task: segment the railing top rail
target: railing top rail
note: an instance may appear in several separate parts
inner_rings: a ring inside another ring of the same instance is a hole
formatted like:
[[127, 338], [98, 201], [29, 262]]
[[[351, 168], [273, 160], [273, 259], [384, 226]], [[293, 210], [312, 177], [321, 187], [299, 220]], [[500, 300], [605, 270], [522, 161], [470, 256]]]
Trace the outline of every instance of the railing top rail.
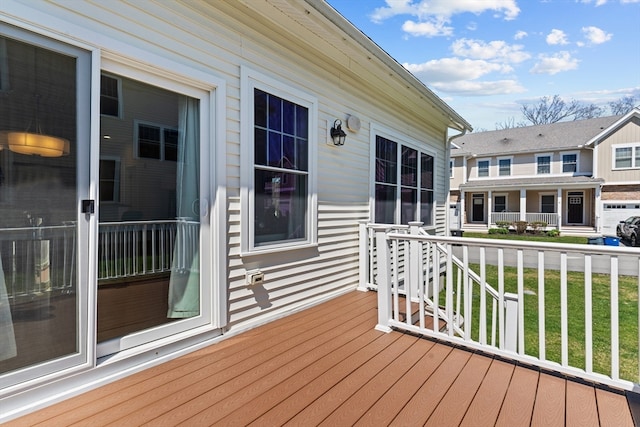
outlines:
[[640, 249], [629, 247], [567, 243], [543, 242], [524, 241], [522, 240], [490, 239], [440, 236], [424, 234], [418, 235], [412, 235], [390, 232], [386, 236], [391, 239], [416, 240], [429, 241], [441, 243], [451, 243], [451, 244], [483, 247], [538, 250], [546, 250], [560, 252], [578, 252], [593, 255], [604, 255], [602, 254], [640, 256]]

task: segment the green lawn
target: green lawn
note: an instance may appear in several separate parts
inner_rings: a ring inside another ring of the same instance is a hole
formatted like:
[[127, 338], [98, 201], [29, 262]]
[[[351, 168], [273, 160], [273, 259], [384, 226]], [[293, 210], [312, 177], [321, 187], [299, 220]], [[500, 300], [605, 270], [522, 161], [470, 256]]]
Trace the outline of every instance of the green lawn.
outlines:
[[[620, 277], [619, 284], [620, 366], [620, 377], [634, 382], [638, 382], [638, 279], [634, 277]], [[593, 371], [609, 375], [611, 371], [610, 314], [610, 276], [603, 274], [592, 274], [593, 336]], [[567, 279], [569, 365], [585, 369], [585, 318], [584, 273], [568, 272]], [[560, 273], [554, 270], [545, 270], [545, 293], [546, 359], [561, 362]], [[524, 269], [525, 307], [525, 353], [537, 357], [539, 353], [538, 317], [540, 311], [538, 307], [538, 269]], [[513, 267], [505, 267], [505, 292], [517, 293], [517, 270]], [[472, 334], [475, 340], [478, 336], [479, 289], [475, 286], [473, 305], [473, 323]], [[497, 289], [498, 278], [497, 267], [487, 266], [487, 282]], [[491, 312], [491, 306], [488, 298], [486, 311]], [[479, 266], [473, 264], [472, 269], [479, 273]]]
[[492, 234], [472, 232], [468, 232], [464, 231], [463, 237], [495, 239], [510, 240], [522, 240], [531, 241], [550, 242], [561, 243], [588, 244], [588, 237], [565, 236], [549, 237], [543, 234], [525, 234], [519, 235], [514, 233], [506, 234]]

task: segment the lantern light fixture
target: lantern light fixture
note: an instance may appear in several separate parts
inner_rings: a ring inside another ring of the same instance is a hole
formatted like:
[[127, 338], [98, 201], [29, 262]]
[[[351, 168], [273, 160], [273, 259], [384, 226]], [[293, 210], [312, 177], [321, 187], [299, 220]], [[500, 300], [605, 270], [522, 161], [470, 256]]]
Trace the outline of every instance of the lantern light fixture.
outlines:
[[330, 135], [334, 145], [337, 146], [341, 146], [345, 144], [346, 134], [342, 128], [342, 121], [337, 118], [334, 122], [333, 126], [330, 131]]

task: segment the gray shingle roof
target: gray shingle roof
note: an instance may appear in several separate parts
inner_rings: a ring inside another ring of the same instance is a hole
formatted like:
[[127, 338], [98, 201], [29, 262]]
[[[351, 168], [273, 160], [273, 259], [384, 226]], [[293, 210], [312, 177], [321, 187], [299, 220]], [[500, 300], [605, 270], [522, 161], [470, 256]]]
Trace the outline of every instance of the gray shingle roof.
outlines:
[[452, 157], [464, 155], [493, 155], [523, 152], [542, 151], [557, 149], [577, 148], [587, 142], [620, 119], [623, 116], [609, 116], [598, 118], [532, 126], [466, 134], [453, 142], [460, 148], [454, 148], [450, 151]]
[[556, 188], [561, 184], [564, 186], [573, 184], [577, 187], [592, 187], [605, 181], [600, 178], [594, 178], [587, 176], [556, 176], [545, 177], [510, 178], [502, 179], [489, 179], [473, 180], [463, 184], [460, 184], [459, 189], [471, 189], [478, 188], [486, 189], [499, 187], [504, 188], [510, 187], [517, 188], [524, 188], [532, 186], [538, 187], [545, 186]]

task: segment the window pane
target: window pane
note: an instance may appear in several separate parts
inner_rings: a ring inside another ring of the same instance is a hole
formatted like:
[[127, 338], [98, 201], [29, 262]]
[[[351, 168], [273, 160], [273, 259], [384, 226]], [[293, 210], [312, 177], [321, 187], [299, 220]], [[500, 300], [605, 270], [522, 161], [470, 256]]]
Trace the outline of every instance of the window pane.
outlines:
[[549, 174], [550, 172], [550, 158], [549, 156], [545, 156], [543, 157], [538, 157], [537, 160], [537, 173], [540, 174]]
[[569, 155], [563, 155], [563, 171], [564, 173], [575, 172], [577, 171], [577, 157], [574, 153]]
[[623, 148], [616, 148], [615, 153], [615, 168], [625, 168], [632, 167], [632, 147], [625, 147]]
[[396, 191], [396, 187], [394, 186], [377, 184], [375, 192], [375, 222], [386, 224], [394, 224], [395, 222]]
[[307, 175], [256, 169], [255, 174], [255, 221], [254, 228], [256, 245], [302, 239], [306, 238], [307, 194]]
[[118, 83], [117, 79], [107, 76], [101, 75], [101, 80], [100, 114], [118, 117], [119, 115], [119, 104]]
[[404, 146], [402, 147], [401, 162], [401, 184], [408, 186], [417, 186], [417, 169], [418, 165], [417, 156], [417, 151]]
[[506, 196], [495, 196], [494, 199], [494, 212], [506, 212], [507, 209], [506, 204]]
[[377, 137], [376, 142], [376, 182], [387, 183], [397, 183], [397, 144], [394, 142], [381, 137]]
[[[433, 189], [434, 184], [433, 179], [434, 174], [433, 167], [433, 157], [429, 155], [423, 154], [421, 156], [421, 189]], [[451, 175], [451, 169], [450, 172]]]
[[295, 131], [296, 119], [295, 115], [296, 105], [290, 102], [283, 100], [282, 107], [283, 107], [282, 114], [282, 118], [283, 126], [282, 131], [287, 134], [291, 135], [295, 135]]
[[282, 150], [282, 139], [281, 141], [282, 134], [275, 132], [269, 132], [268, 137], [268, 165], [276, 167], [281, 167], [281, 163], [283, 155]]
[[555, 213], [555, 196], [551, 195], [544, 195], [542, 196], [541, 197], [541, 212], [544, 213]]
[[403, 187], [401, 190], [401, 224], [406, 224], [411, 221], [416, 221], [417, 217], [417, 190]]
[[634, 148], [635, 152], [635, 162], [634, 167], [636, 168], [640, 168], [640, 146]]
[[164, 129], [164, 159], [170, 161], [177, 161], [178, 135], [178, 131], [173, 129]]
[[160, 159], [160, 128], [144, 125], [139, 125], [138, 132], [138, 153], [139, 157], [146, 158]]
[[267, 128], [267, 94], [255, 88], [254, 93], [254, 119], [255, 125], [263, 128]]
[[511, 160], [509, 159], [503, 159], [499, 160], [499, 175], [502, 176], [507, 176], [511, 175]]
[[433, 225], [433, 191], [429, 191], [421, 190], [420, 216], [420, 220], [426, 225]]
[[308, 108], [297, 105], [296, 108], [296, 130], [295, 135], [300, 138], [308, 139]]
[[268, 125], [267, 125], [270, 130], [281, 131], [282, 129], [282, 99], [272, 95], [269, 95], [268, 98]]
[[254, 133], [254, 158], [255, 164], [260, 165], [267, 166], [267, 155], [266, 157], [267, 149], [266, 151], [267, 143], [267, 132], [263, 129], [255, 128]]
[[479, 161], [478, 164], [478, 176], [481, 177], [488, 177], [489, 175], [489, 161]]

